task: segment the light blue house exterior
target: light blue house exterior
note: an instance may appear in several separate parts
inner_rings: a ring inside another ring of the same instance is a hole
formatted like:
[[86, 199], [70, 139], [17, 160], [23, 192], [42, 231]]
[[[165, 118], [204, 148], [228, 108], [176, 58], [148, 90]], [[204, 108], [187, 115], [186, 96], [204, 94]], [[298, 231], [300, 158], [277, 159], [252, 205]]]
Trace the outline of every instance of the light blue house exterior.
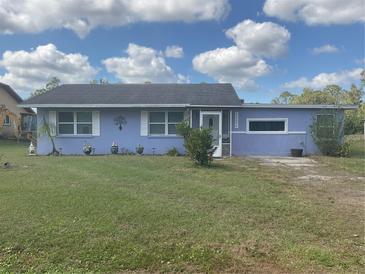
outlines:
[[[64, 154], [83, 154], [83, 147], [86, 142], [95, 148], [95, 154], [109, 154], [113, 142], [118, 144], [120, 149], [135, 151], [136, 146], [140, 145], [144, 147], [144, 154], [163, 154], [174, 147], [184, 154], [183, 139], [176, 134], [175, 127], [178, 122], [186, 119], [192, 128], [211, 127], [216, 149], [214, 157], [229, 156], [266, 155], [288, 156], [293, 148], [302, 148], [305, 155], [309, 155], [319, 153], [311, 135], [310, 127], [317, 115], [321, 115], [322, 109], [335, 109], [342, 117], [345, 109], [355, 108], [353, 106], [309, 105], [291, 105], [245, 104], [239, 99], [231, 85], [225, 84], [187, 84], [181, 85], [143, 84], [141, 85], [106, 85], [111, 87], [96, 85], [78, 85], [74, 87], [66, 85], [47, 94], [38, 96], [25, 101], [21, 106], [37, 108], [37, 122], [39, 127], [45, 121], [52, 126], [56, 147]], [[38, 155], [47, 155], [51, 150], [51, 141], [45, 136], [39, 136], [37, 150]], [[122, 117], [122, 123], [118, 123], [118, 117]], [[149, 98], [143, 97], [147, 93]], [[124, 94], [125, 98], [119, 95]]]

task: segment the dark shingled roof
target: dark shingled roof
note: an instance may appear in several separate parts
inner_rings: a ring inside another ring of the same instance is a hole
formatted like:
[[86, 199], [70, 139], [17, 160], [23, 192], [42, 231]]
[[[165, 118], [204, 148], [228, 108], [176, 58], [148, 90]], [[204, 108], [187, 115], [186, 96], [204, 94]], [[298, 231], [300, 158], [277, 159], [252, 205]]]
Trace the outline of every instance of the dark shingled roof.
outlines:
[[241, 104], [240, 100], [231, 84], [155, 84], [145, 83], [147, 84], [72, 84], [62, 85], [49, 92], [29, 99], [24, 101], [22, 105], [30, 105], [57, 104], [107, 104], [154, 104], [162, 105], [168, 104], [207, 105], [232, 106]]

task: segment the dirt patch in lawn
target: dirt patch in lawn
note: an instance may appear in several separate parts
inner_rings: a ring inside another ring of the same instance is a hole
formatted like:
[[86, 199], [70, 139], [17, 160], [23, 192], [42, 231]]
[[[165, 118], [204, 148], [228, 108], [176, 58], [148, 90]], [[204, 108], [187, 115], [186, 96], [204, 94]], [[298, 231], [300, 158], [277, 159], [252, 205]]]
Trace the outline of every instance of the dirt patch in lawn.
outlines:
[[304, 167], [315, 167], [318, 163], [314, 160], [309, 158], [299, 157], [298, 158], [292, 157], [282, 157], [262, 156], [259, 156], [255, 157], [251, 157], [260, 161], [260, 165], [265, 166], [270, 166], [274, 167], [278, 166], [289, 167], [296, 169], [300, 169]]
[[343, 170], [333, 168], [314, 159], [305, 157], [300, 158], [290, 157], [257, 156], [259, 157], [250, 157], [259, 162], [259, 166], [271, 167], [276, 169], [279, 168], [290, 174], [289, 179], [290, 183], [301, 186], [310, 190], [311, 195], [315, 195], [319, 197], [326, 197], [330, 202], [344, 206], [354, 207], [356, 210], [363, 209], [365, 198], [365, 177], [352, 174]]

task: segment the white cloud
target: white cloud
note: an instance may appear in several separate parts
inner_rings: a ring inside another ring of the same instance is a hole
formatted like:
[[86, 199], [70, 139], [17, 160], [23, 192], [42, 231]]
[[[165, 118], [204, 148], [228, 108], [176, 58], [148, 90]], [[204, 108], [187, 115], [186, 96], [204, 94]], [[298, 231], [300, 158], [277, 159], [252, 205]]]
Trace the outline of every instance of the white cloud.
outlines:
[[62, 83], [79, 83], [88, 82], [94, 78], [97, 73], [97, 70], [91, 66], [88, 60], [88, 57], [77, 53], [67, 54], [58, 50], [55, 45], [51, 44], [43, 45], [29, 51], [19, 50], [21, 51], [5, 51], [0, 62], [0, 67], [3, 67], [6, 71], [4, 75], [0, 75], [0, 81], [10, 85], [17, 90], [22, 91], [24, 95], [28, 95], [29, 92], [44, 85], [51, 77], [58, 77]]
[[117, 78], [126, 83], [142, 83], [148, 81], [157, 83], [160, 82], [187, 82], [188, 78], [180, 74], [176, 74], [166, 63], [164, 57], [159, 52], [154, 49], [133, 44], [129, 44], [126, 52], [129, 56], [125, 57], [115, 57], [106, 59], [102, 61], [109, 73], [113, 73]]
[[98, 0], [61, 1], [57, 0], [0, 0], [0, 33], [7, 33], [7, 34], [20, 32], [31, 33], [35, 33], [50, 29], [66, 28], [74, 31], [81, 37], [85, 37], [91, 30], [99, 26], [121, 26], [137, 22], [164, 22], [177, 21], [190, 22], [212, 20], [219, 20], [223, 18], [228, 14], [230, 7], [228, 0], [166, 0], [162, 1], [158, 0], [106, 0], [102, 1]]
[[305, 22], [308, 25], [317, 25], [324, 24], [322, 25], [339, 24], [347, 24], [359, 22], [365, 22], [365, 2], [362, 0], [346, 0], [348, 1], [339, 0], [266, 0], [263, 9], [266, 15], [276, 17], [283, 20], [292, 21], [296, 21], [300, 20]]
[[328, 44], [327, 44], [325, 45], [324, 45], [320, 47], [316, 47], [312, 49], [312, 53], [314, 54], [331, 53], [335, 53], [339, 52], [339, 50], [336, 46]]
[[318, 89], [322, 88], [328, 85], [335, 84], [343, 86], [359, 81], [361, 76], [360, 75], [363, 70], [362, 68], [356, 68], [351, 70], [344, 70], [339, 72], [327, 73], [321, 73], [317, 75], [311, 79], [305, 78], [307, 77], [302, 77], [298, 79], [284, 84], [283, 87], [288, 88], [303, 88], [307, 87], [311, 88]]
[[271, 70], [264, 60], [256, 58], [249, 52], [236, 46], [233, 46], [228, 48], [220, 48], [202, 53], [193, 58], [193, 68], [200, 72], [208, 75], [220, 82], [230, 82], [239, 87], [245, 89], [251, 89], [257, 87], [253, 79], [266, 74]]
[[164, 53], [166, 57], [173, 58], [182, 58], [184, 54], [183, 49], [184, 48], [174, 45], [172, 46], [167, 46]]
[[284, 54], [287, 50], [287, 44], [290, 39], [290, 35], [289, 31], [285, 28], [277, 24], [270, 22], [257, 23], [250, 20], [244, 20], [235, 26], [227, 30], [226, 33], [227, 37], [232, 38], [237, 46], [248, 51], [257, 56], [264, 57], [277, 57]]
[[271, 72], [271, 68], [263, 58], [272, 58], [277, 57], [285, 53], [287, 49], [287, 44], [290, 38], [290, 33], [284, 27], [270, 22], [256, 23], [250, 20], [245, 20], [226, 31], [226, 36], [233, 39], [236, 45], [226, 48], [219, 48], [202, 53], [194, 57], [193, 62], [194, 69], [213, 78], [217, 81], [222, 82], [230, 82], [239, 88], [248, 90], [256, 88], [255, 78], [263, 76]]

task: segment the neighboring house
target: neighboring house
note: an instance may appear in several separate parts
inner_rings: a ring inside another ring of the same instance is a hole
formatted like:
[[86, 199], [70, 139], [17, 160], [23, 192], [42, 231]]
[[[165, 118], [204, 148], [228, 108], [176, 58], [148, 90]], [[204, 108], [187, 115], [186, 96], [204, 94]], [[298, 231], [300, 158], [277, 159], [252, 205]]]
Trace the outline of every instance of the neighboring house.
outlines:
[[35, 112], [30, 108], [18, 107], [17, 105], [23, 102], [22, 98], [8, 85], [1, 83], [0, 84], [0, 134], [3, 138], [7, 138], [18, 137], [22, 134], [30, 133], [36, 130], [36, 119]]
[[[163, 154], [175, 146], [180, 152], [184, 152], [182, 137], [176, 135], [176, 124], [186, 119], [193, 128], [210, 127], [214, 138], [214, 144], [217, 148], [214, 155], [217, 157], [235, 155], [289, 155], [291, 148], [304, 148], [304, 154], [315, 154], [317, 150], [310, 132], [313, 117], [323, 109], [336, 109], [342, 116], [344, 109], [356, 108], [354, 106], [306, 105], [243, 104], [231, 84], [112, 84], [106, 85], [84, 84], [62, 85], [47, 93], [29, 99], [20, 106], [37, 108], [38, 125], [42, 124], [44, 119], [53, 125], [56, 147], [61, 148], [63, 154], [82, 154], [83, 145], [87, 143], [93, 145], [96, 154], [108, 154], [114, 141], [119, 147], [134, 151], [139, 144], [144, 146], [146, 154]], [[38, 139], [38, 154], [48, 154], [51, 150], [51, 142], [44, 136]]]

